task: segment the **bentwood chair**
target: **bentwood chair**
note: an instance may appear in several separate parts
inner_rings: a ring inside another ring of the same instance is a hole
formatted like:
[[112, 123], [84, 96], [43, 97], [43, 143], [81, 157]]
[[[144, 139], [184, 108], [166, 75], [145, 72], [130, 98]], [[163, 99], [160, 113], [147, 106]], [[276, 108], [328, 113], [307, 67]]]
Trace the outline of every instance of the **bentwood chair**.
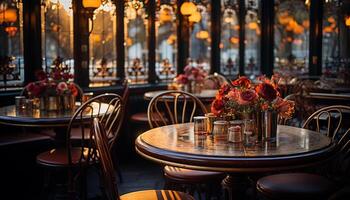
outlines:
[[215, 73], [210, 75], [209, 75], [205, 78], [204, 83], [204, 89], [218, 89], [220, 88], [222, 84], [230, 82], [222, 75], [217, 73]]
[[309, 128], [326, 135], [331, 138], [337, 147], [337, 151], [330, 163], [327, 166], [326, 172], [322, 172], [323, 175], [306, 173], [289, 173], [266, 176], [258, 180], [257, 185], [257, 190], [259, 194], [267, 198], [272, 199], [327, 199], [340, 188], [350, 184], [348, 178], [350, 174], [350, 127], [349, 120], [350, 110], [349, 106], [336, 105], [322, 108], [315, 112], [305, 121], [303, 128]]
[[[207, 111], [202, 102], [195, 96], [189, 93], [181, 91], [166, 91], [155, 96], [150, 102], [148, 108], [148, 118], [149, 126], [152, 128], [168, 125], [181, 123], [192, 122], [195, 115], [204, 115]], [[201, 190], [200, 184], [205, 184], [209, 187], [209, 184], [215, 182], [219, 183], [225, 175], [219, 172], [192, 170], [170, 166], [166, 166], [163, 168], [166, 181], [165, 188], [174, 188], [180, 186], [185, 186], [184, 188], [193, 194], [194, 188], [199, 194]], [[206, 193], [206, 194], [209, 199], [210, 193]]]
[[[51, 181], [51, 172], [59, 170], [67, 170], [70, 172], [77, 172], [75, 173], [69, 173], [68, 181], [68, 188], [70, 193], [75, 190], [74, 186], [78, 179], [80, 179], [81, 186], [80, 190], [82, 199], [86, 199], [86, 172], [87, 168], [95, 164], [96, 158], [87, 157], [87, 156], [91, 150], [92, 134], [90, 129], [85, 128], [92, 125], [92, 121], [94, 117], [97, 117], [106, 130], [105, 132], [108, 139], [108, 147], [110, 152], [117, 138], [123, 117], [124, 109], [123, 98], [116, 94], [107, 93], [95, 97], [89, 100], [76, 110], [68, 125], [66, 136], [66, 146], [64, 147], [52, 149], [42, 153], [37, 156], [37, 163], [45, 168], [48, 172], [45, 183], [45, 190], [50, 189], [53, 184]], [[78, 142], [71, 140], [71, 131], [73, 128], [81, 131], [81, 138]], [[79, 171], [75, 170], [79, 167], [84, 170]]]
[[[95, 154], [98, 158], [100, 162], [100, 166], [102, 182], [104, 190], [105, 199], [110, 200], [162, 200], [166, 199], [187, 200], [195, 200], [191, 196], [181, 192], [169, 190], [150, 190], [138, 191], [129, 193], [119, 196], [118, 189], [117, 189], [115, 173], [111, 156], [109, 149], [108, 140], [106, 136], [105, 129], [98, 119], [94, 119], [93, 126], [94, 141], [96, 149], [97, 150]], [[93, 155], [89, 157], [94, 157]]]

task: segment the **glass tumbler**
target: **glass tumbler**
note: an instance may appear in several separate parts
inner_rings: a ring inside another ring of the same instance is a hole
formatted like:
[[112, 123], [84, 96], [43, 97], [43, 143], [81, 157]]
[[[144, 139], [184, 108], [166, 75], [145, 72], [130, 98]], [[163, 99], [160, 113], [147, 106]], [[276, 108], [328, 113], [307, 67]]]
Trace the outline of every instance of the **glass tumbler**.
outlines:
[[252, 146], [254, 144], [256, 140], [254, 136], [255, 124], [254, 120], [250, 119], [246, 119], [245, 121], [244, 119], [244, 133], [243, 131], [244, 137], [244, 144], [247, 146]]
[[194, 119], [194, 133], [195, 137], [197, 135], [204, 135], [204, 136], [208, 134], [208, 118], [204, 116], [196, 116], [192, 119]]

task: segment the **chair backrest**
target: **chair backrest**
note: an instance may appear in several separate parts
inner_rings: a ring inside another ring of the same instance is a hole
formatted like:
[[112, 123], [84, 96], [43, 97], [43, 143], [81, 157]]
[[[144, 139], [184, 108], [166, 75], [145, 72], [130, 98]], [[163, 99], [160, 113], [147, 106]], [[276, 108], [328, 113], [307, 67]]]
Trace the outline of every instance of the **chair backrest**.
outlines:
[[114, 168], [112, 159], [111, 154], [109, 150], [108, 139], [106, 136], [105, 130], [103, 126], [100, 122], [96, 117], [93, 121], [94, 146], [96, 147], [98, 153], [98, 157], [100, 162], [101, 177], [105, 195], [107, 200], [119, 200], [119, 196], [117, 187], [117, 183]]
[[183, 91], [167, 91], [159, 94], [152, 99], [149, 104], [148, 109], [148, 120], [150, 128], [173, 124], [192, 122], [195, 114], [199, 114], [203, 115], [208, 112], [203, 104], [198, 98], [191, 94]]
[[[90, 125], [91, 127], [93, 118], [98, 118], [104, 127], [106, 131], [106, 136], [108, 139], [109, 148], [113, 148], [112, 147], [116, 139], [123, 120], [124, 108], [122, 97], [116, 94], [108, 93], [97, 96], [90, 99], [77, 109], [70, 121], [67, 130], [67, 140], [66, 144], [68, 152], [69, 164], [72, 165], [72, 159], [71, 150], [73, 146], [71, 139], [71, 130], [73, 127], [77, 127], [80, 129], [82, 137], [80, 141], [79, 148], [85, 148], [91, 146], [92, 134], [86, 134], [85, 132], [87, 131], [86, 127]], [[84, 157], [82, 156], [78, 162], [84, 162]]]
[[318, 132], [324, 132], [325, 130], [325, 134], [329, 137], [332, 137], [333, 140], [337, 140], [338, 142], [341, 138], [341, 135], [339, 134], [343, 134], [347, 132], [350, 124], [346, 121], [345, 116], [348, 117], [350, 116], [350, 106], [338, 105], [333, 105], [335, 106], [330, 106], [322, 108], [318, 110], [312, 114], [308, 118], [304, 123], [302, 127], [305, 128], [314, 130]]
[[222, 75], [217, 73], [214, 73], [214, 74], [207, 76], [204, 81], [204, 89], [218, 89], [220, 88], [222, 84], [230, 82]]

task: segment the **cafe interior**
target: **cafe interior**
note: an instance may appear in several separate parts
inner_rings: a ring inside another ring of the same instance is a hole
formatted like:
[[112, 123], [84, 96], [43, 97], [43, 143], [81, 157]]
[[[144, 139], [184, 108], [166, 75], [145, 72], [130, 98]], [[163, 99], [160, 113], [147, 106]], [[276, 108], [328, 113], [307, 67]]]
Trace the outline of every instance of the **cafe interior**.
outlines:
[[0, 156], [0, 199], [8, 200], [21, 199], [194, 200], [268, 199], [275, 200], [327, 200], [350, 199], [350, 0], [0, 0]]

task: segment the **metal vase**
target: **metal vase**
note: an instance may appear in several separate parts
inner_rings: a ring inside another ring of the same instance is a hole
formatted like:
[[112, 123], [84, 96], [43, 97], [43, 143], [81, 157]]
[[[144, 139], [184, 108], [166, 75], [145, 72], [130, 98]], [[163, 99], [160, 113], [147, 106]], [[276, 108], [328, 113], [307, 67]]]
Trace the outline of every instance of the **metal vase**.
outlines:
[[261, 111], [262, 127], [262, 135], [264, 140], [273, 141], [275, 141], [277, 136], [277, 120], [278, 115], [276, 111], [271, 110]]
[[73, 110], [75, 106], [75, 97], [72, 95], [63, 95], [62, 98], [62, 110]]
[[60, 100], [61, 99], [57, 96], [49, 96], [48, 98], [47, 96], [46, 103], [46, 110], [49, 111], [55, 111], [59, 110]]

